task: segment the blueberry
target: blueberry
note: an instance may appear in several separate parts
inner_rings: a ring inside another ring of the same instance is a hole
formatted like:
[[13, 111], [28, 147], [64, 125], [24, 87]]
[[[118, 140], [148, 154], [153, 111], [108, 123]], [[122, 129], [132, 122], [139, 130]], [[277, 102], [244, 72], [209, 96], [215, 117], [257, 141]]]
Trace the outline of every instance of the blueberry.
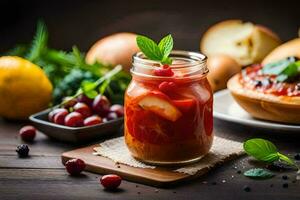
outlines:
[[18, 146], [17, 147], [16, 152], [18, 153], [19, 157], [28, 157], [29, 152], [29, 148], [26, 144], [22, 144]]
[[283, 180], [287, 180], [288, 178], [288, 176], [287, 175], [283, 175], [282, 178]]
[[250, 187], [246, 185], [246, 186], [243, 187], [243, 190], [246, 192], [250, 192], [251, 190], [251, 188]]
[[[295, 154], [294, 159], [296, 160], [300, 160], [300, 153], [296, 153], [298, 154]], [[299, 85], [299, 91], [300, 89], [300, 83]]]
[[285, 183], [281, 186], [284, 188], [288, 188], [288, 183]]

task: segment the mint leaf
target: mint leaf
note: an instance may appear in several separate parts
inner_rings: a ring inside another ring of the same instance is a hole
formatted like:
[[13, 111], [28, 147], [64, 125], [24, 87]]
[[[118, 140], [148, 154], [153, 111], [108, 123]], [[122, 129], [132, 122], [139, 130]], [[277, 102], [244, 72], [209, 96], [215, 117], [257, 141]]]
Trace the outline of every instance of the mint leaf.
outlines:
[[148, 58], [152, 60], [159, 61], [161, 61], [163, 57], [163, 55], [160, 50], [157, 44], [151, 39], [147, 37], [139, 35], [136, 39], [137, 43], [137, 44], [140, 49], [145, 55]]
[[159, 61], [163, 64], [170, 64], [172, 63], [172, 59], [168, 57], [170, 54], [173, 48], [173, 39], [171, 35], [170, 34], [166, 36], [159, 42], [158, 46], [152, 39], [151, 39], [145, 36], [138, 35], [136, 39], [137, 43], [137, 44], [140, 49], [144, 54], [147, 58], [152, 60]]
[[159, 42], [158, 46], [163, 56], [162, 62], [163, 61], [168, 61], [167, 59], [173, 48], [173, 39], [171, 35], [172, 34], [170, 34], [166, 36]]
[[260, 168], [254, 168], [249, 170], [248, 170], [244, 172], [244, 174], [246, 177], [258, 179], [266, 179], [271, 178], [276, 175], [273, 174], [273, 173], [268, 170]]
[[251, 139], [246, 141], [243, 146], [245, 151], [248, 155], [252, 156], [257, 159], [263, 161], [267, 162], [271, 162], [275, 161], [279, 159], [279, 157], [277, 154], [278, 151], [275, 145], [269, 141], [263, 139], [257, 138], [253, 139]]

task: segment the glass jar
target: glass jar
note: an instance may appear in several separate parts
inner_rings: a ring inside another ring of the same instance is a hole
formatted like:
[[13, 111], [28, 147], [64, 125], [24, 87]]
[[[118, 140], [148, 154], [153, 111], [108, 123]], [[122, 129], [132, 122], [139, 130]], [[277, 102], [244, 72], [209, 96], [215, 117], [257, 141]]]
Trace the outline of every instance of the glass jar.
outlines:
[[144, 54], [140, 52], [133, 56], [133, 66], [131, 70], [132, 80], [127, 89], [125, 96], [125, 126], [124, 130], [126, 144], [133, 157], [143, 162], [158, 165], [165, 165], [184, 164], [198, 161], [200, 159], [209, 152], [213, 141], [213, 97], [211, 88], [206, 77], [208, 71], [206, 63], [207, 58], [202, 54], [184, 51], [172, 51], [170, 56], [173, 61], [169, 67], [173, 71], [173, 76], [158, 76], [155, 70], [159, 70], [166, 67], [157, 62], [145, 58]]

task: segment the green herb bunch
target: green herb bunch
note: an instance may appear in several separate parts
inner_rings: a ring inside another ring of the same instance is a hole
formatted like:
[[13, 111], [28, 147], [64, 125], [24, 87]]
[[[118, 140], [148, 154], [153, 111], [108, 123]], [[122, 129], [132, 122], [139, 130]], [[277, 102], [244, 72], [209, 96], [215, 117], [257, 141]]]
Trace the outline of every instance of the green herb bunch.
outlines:
[[[63, 97], [74, 95], [80, 87], [88, 82], [93, 82], [103, 76], [109, 71], [113, 69], [113, 66], [105, 65], [97, 62], [91, 65], [85, 62], [85, 55], [74, 45], [71, 52], [67, 52], [60, 50], [49, 48], [48, 43], [48, 32], [45, 25], [42, 21], [38, 21], [36, 33], [33, 40], [30, 45], [18, 45], [7, 53], [6, 55], [20, 56], [36, 64], [42, 68], [54, 86], [53, 99], [53, 103], [56, 104], [62, 101]], [[121, 71], [103, 82], [102, 93], [108, 96], [113, 103], [123, 103], [123, 95], [131, 77], [127, 74]]]

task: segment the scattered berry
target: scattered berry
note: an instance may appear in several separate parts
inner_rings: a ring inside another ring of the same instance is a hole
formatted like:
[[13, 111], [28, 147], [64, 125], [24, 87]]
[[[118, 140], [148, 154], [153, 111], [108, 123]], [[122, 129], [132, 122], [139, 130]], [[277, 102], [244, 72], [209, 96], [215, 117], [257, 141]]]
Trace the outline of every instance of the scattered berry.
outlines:
[[84, 126], [89, 126], [99, 124], [103, 123], [102, 122], [102, 118], [96, 115], [92, 116], [91, 116], [85, 119], [84, 122]]
[[21, 128], [19, 132], [19, 134], [21, 138], [23, 141], [32, 142], [34, 139], [36, 135], [36, 131], [35, 127], [31, 126], [25, 126]]
[[110, 107], [110, 112], [112, 112], [116, 113], [118, 117], [123, 117], [124, 115], [124, 107], [123, 106], [118, 104], [115, 104]]
[[273, 187], [274, 185], [275, 184], [270, 184], [270, 187]]
[[288, 188], [289, 184], [288, 186], [288, 183], [283, 183], [282, 187], [284, 188]]
[[28, 157], [29, 152], [29, 148], [26, 144], [22, 144], [18, 146], [17, 147], [16, 152], [18, 153], [19, 157], [25, 158], [23, 157]]
[[73, 113], [68, 114], [65, 118], [64, 122], [66, 126], [74, 127], [78, 127], [83, 126], [83, 117], [80, 113], [76, 112], [71, 112]]
[[242, 172], [243, 171], [239, 170], [238, 169], [237, 174], [241, 174]]
[[217, 185], [217, 182], [214, 181], [213, 183], [212, 181], [212, 185]]
[[84, 161], [80, 159], [72, 159], [68, 161], [65, 164], [66, 169], [69, 174], [72, 175], [78, 175], [85, 169], [86, 165]]
[[296, 160], [300, 160], [300, 153], [296, 153], [298, 154], [295, 154], [294, 159]]
[[251, 191], [251, 188], [248, 186], [244, 186], [243, 189], [244, 191], [249, 192]]
[[100, 182], [105, 189], [113, 190], [117, 188], [121, 183], [122, 180], [120, 176], [112, 174], [108, 175], [105, 175], [101, 177]]
[[109, 113], [110, 107], [110, 103], [108, 99], [104, 96], [103, 95], [99, 95], [97, 96], [96, 96], [93, 102], [93, 111], [97, 114], [102, 117], [104, 117]]
[[80, 102], [79, 102], [75, 104], [73, 108], [75, 112], [77, 112], [81, 114], [84, 118], [86, 118], [92, 115], [92, 113], [90, 109], [87, 104]]
[[64, 124], [65, 117], [69, 114], [67, 110], [65, 109], [63, 110], [62, 110], [54, 115], [54, 117], [53, 122], [57, 124], [64, 125], [65, 123]]
[[287, 180], [288, 178], [288, 176], [287, 175], [283, 175], [282, 178], [283, 180]]

